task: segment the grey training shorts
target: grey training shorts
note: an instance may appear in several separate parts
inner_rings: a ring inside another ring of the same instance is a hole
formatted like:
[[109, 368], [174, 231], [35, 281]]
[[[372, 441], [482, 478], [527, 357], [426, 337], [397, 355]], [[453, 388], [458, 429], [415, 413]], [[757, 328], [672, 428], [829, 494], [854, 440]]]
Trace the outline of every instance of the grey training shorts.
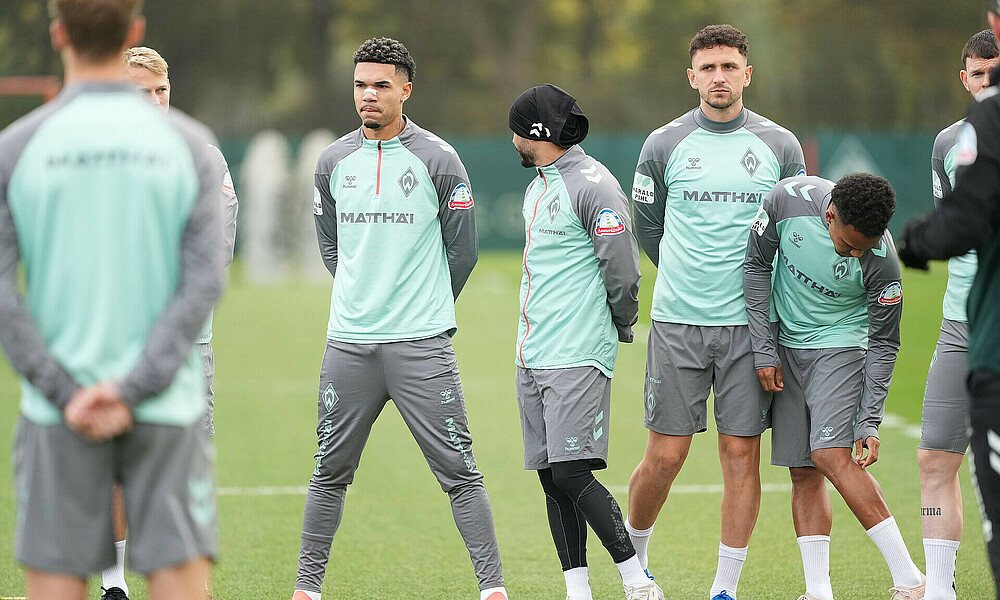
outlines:
[[552, 463], [589, 459], [592, 469], [602, 469], [607, 467], [611, 390], [610, 379], [598, 369], [590, 366], [556, 369], [527, 369], [517, 366], [516, 389], [521, 420], [524, 449], [524, 469], [529, 470], [547, 469]]
[[213, 474], [214, 450], [201, 421], [185, 427], [137, 423], [131, 431], [108, 442], [95, 444], [63, 425], [40, 425], [21, 417], [17, 427], [13, 458], [17, 513], [14, 539], [15, 557], [23, 566], [43, 572], [85, 577], [112, 566], [116, 560], [112, 522], [112, 483], [122, 484], [129, 539], [128, 565], [132, 570], [146, 575], [202, 557], [214, 558], [217, 552], [215, 488]]
[[779, 345], [778, 350], [782, 364], [784, 389], [775, 395], [772, 410], [772, 465], [794, 467], [813, 466], [810, 455], [813, 450], [829, 448], [850, 448], [854, 446], [855, 422], [863, 391], [866, 350], [858, 348], [793, 349]]
[[372, 344], [361, 344], [328, 340], [321, 367], [318, 401], [318, 420], [317, 431], [319, 446], [313, 480], [325, 485], [348, 485], [352, 482], [373, 424], [387, 402], [392, 400], [417, 443], [442, 489], [447, 492], [460, 485], [482, 479], [472, 452], [472, 443], [457, 362], [449, 336], [443, 333], [437, 336], [419, 340]]
[[653, 321], [648, 339], [645, 388], [645, 427], [660, 434], [686, 436], [707, 430], [707, 399], [714, 389], [714, 410], [717, 430], [724, 435], [748, 437], [758, 436], [770, 426], [770, 410], [772, 395], [761, 387], [754, 366], [748, 326], [700, 326]]
[[942, 323], [938, 342], [930, 364], [924, 396], [919, 449], [947, 451], [964, 454], [969, 446], [970, 439], [969, 432], [970, 426], [969, 399], [966, 383], [969, 370], [968, 363], [968, 324], [945, 319]]

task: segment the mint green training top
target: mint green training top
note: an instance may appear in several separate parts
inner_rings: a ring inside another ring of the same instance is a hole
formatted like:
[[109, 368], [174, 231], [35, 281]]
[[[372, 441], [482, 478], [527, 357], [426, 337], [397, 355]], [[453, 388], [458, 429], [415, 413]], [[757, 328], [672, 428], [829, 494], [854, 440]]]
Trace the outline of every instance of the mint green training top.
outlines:
[[[967, 308], [969, 293], [978, 268], [977, 251], [973, 250], [966, 254], [948, 260], [948, 280], [943, 302], [943, 318], [967, 324], [968, 320]], [[957, 135], [965, 121], [964, 118], [939, 132], [934, 143], [931, 160], [932, 170], [932, 185], [935, 198], [939, 201], [954, 188], [957, 163], [955, 159]]]
[[[176, 110], [166, 113], [147, 102], [133, 86], [123, 83], [80, 83], [68, 86], [55, 100], [22, 118], [0, 133], [0, 343], [22, 380], [21, 414], [39, 424], [61, 423], [63, 409], [78, 387], [106, 381], [115, 382], [139, 422], [186, 426], [197, 422], [204, 414], [204, 386], [199, 355], [192, 345], [222, 289], [223, 252], [219, 178], [209, 146], [215, 139], [205, 127]], [[18, 284], [18, 266], [23, 264], [26, 286], [23, 297]]]

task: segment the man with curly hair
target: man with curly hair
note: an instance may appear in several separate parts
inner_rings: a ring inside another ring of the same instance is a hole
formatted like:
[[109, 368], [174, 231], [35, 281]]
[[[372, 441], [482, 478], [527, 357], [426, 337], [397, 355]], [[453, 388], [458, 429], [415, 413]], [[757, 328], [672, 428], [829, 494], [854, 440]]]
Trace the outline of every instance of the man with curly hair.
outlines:
[[645, 380], [645, 425], [649, 432], [645, 455], [630, 478], [627, 527], [644, 568], [652, 527], [688, 454], [694, 434], [707, 430], [707, 398], [714, 392], [714, 412], [724, 487], [721, 505], [721, 531], [716, 575], [708, 595], [714, 600], [730, 600], [734, 597], [760, 506], [759, 438], [769, 425], [771, 394], [761, 389], [755, 376], [742, 291], [742, 271], [746, 236], [761, 201], [779, 179], [805, 173], [802, 149], [794, 134], [744, 107], [743, 91], [750, 84], [753, 67], [747, 64], [748, 39], [732, 25], [711, 25], [698, 32], [690, 42], [691, 68], [687, 70], [690, 86], [700, 94], [699, 106], [651, 133], [641, 149], [632, 190], [636, 235], [641, 246], [658, 269], [654, 286]]
[[[836, 488], [887, 561], [894, 583], [890, 591], [894, 600], [922, 599], [925, 579], [912, 560], [879, 487], [867, 468], [878, 460], [880, 446], [878, 432], [899, 346], [899, 324], [902, 311], [900, 268], [888, 226], [895, 209], [895, 193], [886, 179], [861, 172], [833, 182], [817, 177], [795, 177], [780, 181], [764, 200], [749, 234], [744, 271], [744, 294], [757, 375], [763, 390], [775, 393], [772, 409], [772, 464], [789, 468], [792, 484], [792, 515], [804, 565], [806, 592], [799, 600], [833, 600], [829, 571], [829, 548], [832, 514], [826, 479]], [[776, 337], [769, 322], [774, 311], [780, 323]]]
[[365, 41], [355, 53], [354, 99], [363, 126], [337, 140], [321, 153], [316, 168], [313, 208], [322, 258], [334, 279], [326, 348], [322, 362], [318, 399], [318, 451], [306, 501], [294, 600], [319, 600], [331, 545], [341, 520], [346, 489], [352, 480], [373, 423], [391, 398], [422, 451], [441, 488], [449, 495], [455, 521], [469, 550], [483, 600], [507, 600], [490, 502], [474, 457], [460, 378], [451, 338], [456, 332], [454, 303], [478, 259], [478, 244], [471, 187], [465, 168], [452, 146], [404, 116], [403, 105], [412, 92], [415, 63], [402, 43], [385, 37]]

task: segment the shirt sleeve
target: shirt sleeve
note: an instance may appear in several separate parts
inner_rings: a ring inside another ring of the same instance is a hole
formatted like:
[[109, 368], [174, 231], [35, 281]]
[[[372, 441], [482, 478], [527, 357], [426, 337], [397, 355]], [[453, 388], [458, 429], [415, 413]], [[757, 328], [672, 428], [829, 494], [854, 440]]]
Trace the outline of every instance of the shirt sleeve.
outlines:
[[180, 367], [190, 354], [194, 343], [208, 316], [221, 294], [223, 286], [223, 272], [225, 265], [222, 208], [219, 201], [219, 175], [216, 162], [209, 154], [209, 150], [202, 141], [190, 142], [191, 150], [195, 155], [199, 182], [199, 195], [190, 212], [182, 239], [180, 280], [177, 289], [154, 324], [139, 362], [117, 385], [127, 404], [134, 407], [147, 399], [163, 392], [171, 383]]
[[867, 259], [862, 267], [867, 297], [869, 324], [869, 345], [865, 363], [864, 387], [855, 428], [855, 439], [865, 440], [869, 437], [878, 437], [878, 429], [882, 421], [886, 401], [900, 344], [900, 322], [902, 314], [902, 288], [900, 282], [900, 267], [891, 236], [885, 233], [881, 246], [867, 252]]
[[226, 266], [231, 264], [234, 257], [237, 226], [237, 217], [239, 205], [238, 199], [231, 173], [227, 162], [219, 149], [212, 147], [216, 152], [219, 163], [219, 170], [221, 182], [219, 190], [220, 198], [220, 203], [223, 208], [224, 253]]
[[[630, 344], [635, 338], [631, 327], [637, 322], [638, 310], [638, 292], [640, 279], [638, 246], [634, 236], [627, 198], [617, 185], [587, 185], [582, 187], [574, 206], [582, 225], [589, 233], [607, 293], [607, 301], [610, 308], [613, 322], [618, 332], [619, 341]], [[622, 227], [620, 231], [615, 227], [620, 221]], [[609, 223], [612, 227], [602, 227]]]
[[330, 190], [330, 183], [331, 175], [318, 168], [314, 178], [313, 212], [320, 252], [323, 261], [331, 276], [335, 277], [338, 263], [337, 213], [336, 202]]
[[770, 324], [770, 300], [772, 285], [773, 261], [779, 245], [779, 238], [776, 227], [777, 218], [775, 209], [776, 195], [780, 193], [779, 188], [775, 187], [765, 198], [750, 229], [744, 266], [744, 295], [755, 368], [776, 367], [779, 363], [775, 342]]
[[663, 236], [667, 194], [667, 186], [665, 180], [665, 164], [653, 157], [647, 141], [642, 150], [636, 170], [632, 190], [632, 203], [635, 219], [635, 234], [639, 244], [655, 266], [658, 266], [660, 244]]
[[457, 164], [453, 173], [432, 175], [432, 179], [438, 195], [439, 207], [438, 213], [450, 274], [453, 296], [456, 301], [478, 261], [479, 246], [475, 218], [474, 202], [471, 187], [467, 173], [461, 162], [456, 160]]
[[18, 267], [20, 259], [19, 243], [13, 220], [6, 197], [7, 183], [0, 172], [0, 341], [13, 369], [46, 397], [53, 405], [62, 410], [80, 386], [68, 372], [51, 354], [44, 339], [33, 320], [18, 287]]
[[783, 145], [780, 169], [779, 180], [790, 177], [806, 175], [806, 168], [804, 154], [801, 145], [796, 137], [789, 132], [787, 142]]
[[996, 96], [971, 105], [967, 120], [957, 135], [956, 150], [957, 170], [954, 190], [943, 197], [936, 212], [927, 217], [919, 217], [909, 223], [903, 234], [903, 239], [907, 253], [921, 259], [940, 260], [962, 255], [981, 246], [1000, 225], [1000, 159], [1000, 113]]

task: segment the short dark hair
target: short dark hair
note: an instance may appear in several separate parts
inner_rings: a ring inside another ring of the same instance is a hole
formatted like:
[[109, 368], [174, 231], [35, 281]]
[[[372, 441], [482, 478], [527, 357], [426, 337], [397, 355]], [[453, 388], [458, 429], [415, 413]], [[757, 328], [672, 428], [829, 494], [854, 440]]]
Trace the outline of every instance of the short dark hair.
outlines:
[[130, 25], [139, 14], [142, 6], [142, 0], [49, 0], [49, 11], [52, 18], [60, 20], [64, 25], [72, 48], [79, 54], [93, 60], [100, 60], [112, 57], [123, 50]]
[[880, 237], [886, 230], [895, 210], [895, 193], [889, 182], [884, 178], [868, 173], [855, 173], [843, 177], [835, 185], [831, 194], [833, 203], [836, 207], [838, 216], [842, 224], [852, 226], [865, 237], [870, 239]]
[[986, 29], [974, 35], [968, 40], [963, 49], [961, 61], [963, 69], [966, 67], [966, 60], [969, 58], [989, 59], [996, 58], [1000, 53], [994, 33], [991, 29]]
[[690, 42], [689, 53], [692, 59], [697, 51], [706, 48], [717, 46], [724, 46], [736, 48], [745, 58], [748, 54], [748, 41], [746, 37], [740, 30], [729, 24], [707, 25], [695, 35]]
[[390, 38], [373, 38], [363, 42], [354, 55], [354, 64], [367, 63], [390, 64], [396, 67], [397, 72], [405, 72], [408, 81], [412, 81], [415, 74], [415, 62], [404, 45], [398, 41]]

